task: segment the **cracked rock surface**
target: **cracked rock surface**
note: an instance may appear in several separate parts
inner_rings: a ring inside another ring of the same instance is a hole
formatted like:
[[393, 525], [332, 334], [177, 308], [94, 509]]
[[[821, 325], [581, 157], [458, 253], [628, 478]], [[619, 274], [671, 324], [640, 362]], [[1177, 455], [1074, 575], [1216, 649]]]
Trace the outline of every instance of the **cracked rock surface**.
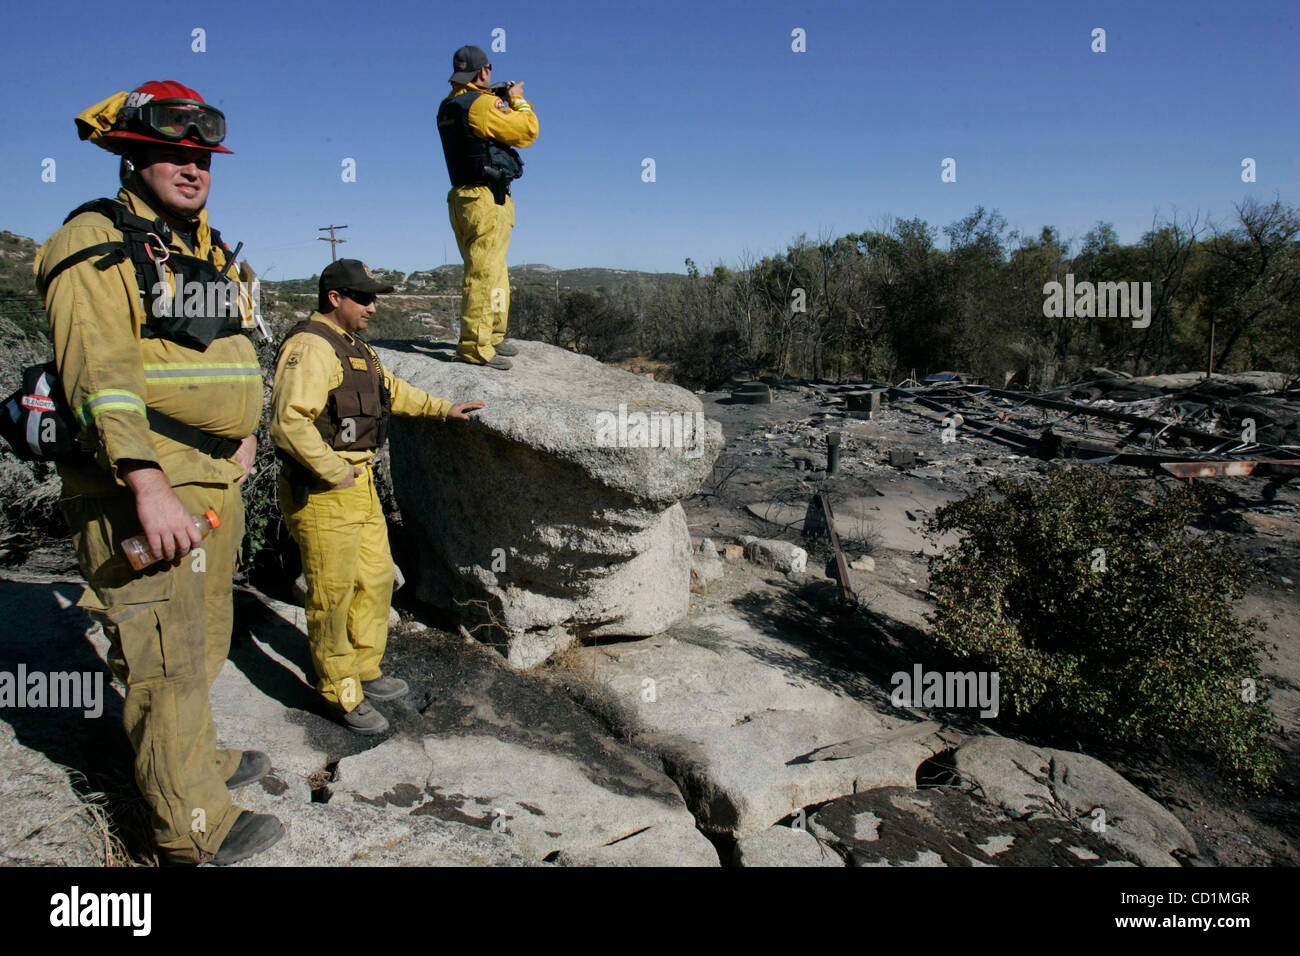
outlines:
[[[861, 790], [913, 784], [918, 766], [945, 748], [934, 724], [913, 720], [870, 701], [830, 689], [818, 680], [831, 672], [800, 649], [733, 616], [718, 614], [693, 619], [692, 625], [652, 639], [581, 650], [574, 654], [608, 689], [612, 698], [631, 710], [640, 732], [636, 740], [658, 752], [703, 829], [741, 839], [760, 833], [798, 809]], [[847, 740], [873, 739], [880, 744], [846, 760], [806, 760], [813, 751]]]

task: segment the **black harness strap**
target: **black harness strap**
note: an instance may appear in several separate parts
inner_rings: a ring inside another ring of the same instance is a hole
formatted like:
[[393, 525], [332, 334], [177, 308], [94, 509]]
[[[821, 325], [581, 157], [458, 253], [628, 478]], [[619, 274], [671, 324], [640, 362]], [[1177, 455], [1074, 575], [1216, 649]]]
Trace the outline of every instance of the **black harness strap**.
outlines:
[[124, 241], [110, 241], [89, 246], [73, 253], [50, 269], [41, 281], [42, 292], [46, 293], [54, 278], [69, 268], [99, 255], [105, 256], [94, 265], [102, 272], [130, 258], [135, 266], [138, 284], [142, 290], [147, 290], [144, 267], [150, 261], [143, 245], [148, 243], [150, 233], [156, 233], [159, 226], [131, 213], [119, 201], [102, 198], [82, 204], [65, 217], [64, 224], [85, 212], [94, 212], [110, 220], [117, 229], [123, 233]]
[[147, 417], [153, 431], [181, 444], [186, 445], [217, 459], [227, 459], [232, 457], [241, 445], [240, 441], [212, 435], [149, 407]]
[[110, 241], [86, 247], [70, 255], [49, 270], [42, 282], [42, 292], [45, 293], [54, 279], [64, 271], [82, 262], [99, 255], [116, 253], [116, 255], [108, 255], [95, 265], [102, 271], [122, 261], [127, 257], [125, 243]]

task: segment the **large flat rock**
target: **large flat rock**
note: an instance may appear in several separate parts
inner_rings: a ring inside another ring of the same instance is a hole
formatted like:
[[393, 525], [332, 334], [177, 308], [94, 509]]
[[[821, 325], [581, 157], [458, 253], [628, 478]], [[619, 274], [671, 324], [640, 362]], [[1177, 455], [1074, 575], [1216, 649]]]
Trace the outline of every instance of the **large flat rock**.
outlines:
[[625, 763], [621, 776], [606, 776], [569, 758], [486, 735], [437, 735], [418, 740], [393, 740], [340, 762], [332, 787], [338, 799], [390, 808], [407, 816], [427, 815], [466, 823], [509, 836], [517, 852], [535, 860], [554, 860], [563, 852], [567, 862], [610, 864], [624, 861], [638, 865], [718, 866], [718, 855], [709, 841], [695, 829], [694, 821], [672, 782], [634, 756]]
[[[274, 777], [233, 792], [236, 805], [279, 815], [290, 833], [278, 846], [241, 865], [344, 865], [360, 863], [420, 864], [524, 862], [505, 841], [469, 829], [467, 834], [436, 820], [405, 824], [363, 807], [356, 812], [312, 801], [310, 780], [331, 762], [329, 740], [348, 747], [357, 741], [322, 714], [318, 696], [309, 682], [310, 666], [300, 610], [250, 591], [238, 590], [232, 649], [209, 694], [220, 747], [265, 750], [275, 768]], [[0, 710], [0, 844], [11, 843], [10, 860], [47, 864], [104, 865], [106, 844], [99, 820], [80, 802], [78, 790], [109, 792], [107, 821], [130, 843], [128, 850], [145, 856], [153, 852], [138, 818], [140, 800], [133, 782], [131, 750], [122, 727], [122, 688], [111, 677], [104, 662], [109, 643], [101, 628], [74, 604], [83, 589], [79, 582], [0, 582], [0, 612], [13, 620], [42, 620], [41, 641], [25, 640], [19, 628], [0, 632], [0, 670], [74, 671], [102, 675], [102, 711], [96, 718], [68, 708]]]
[[342, 802], [312, 802], [310, 791], [298, 782], [278, 774], [234, 792], [239, 805], [256, 812], [274, 814], [285, 825], [286, 834], [277, 845], [235, 866], [320, 866], [518, 866], [537, 865], [520, 854], [505, 834], [429, 816], [394, 815], [372, 806], [354, 804], [350, 799]]
[[689, 535], [679, 501], [699, 489], [724, 443], [719, 423], [704, 419], [700, 402], [693, 394], [542, 343], [521, 341], [512, 371], [504, 372], [453, 361], [451, 346], [403, 343], [377, 349], [387, 368], [416, 386], [454, 402], [481, 399], [486, 403], [467, 423], [395, 419], [391, 439], [392, 481], [414, 558], [411, 574], [418, 596], [432, 604], [457, 609], [474, 635], [501, 648], [514, 665], [530, 668], [582, 636], [644, 636], [661, 632], [686, 615], [689, 599]]
[[[821, 664], [795, 645], [732, 616], [717, 614], [694, 619], [694, 627], [650, 639], [574, 651], [575, 665], [588, 670], [633, 717], [640, 730], [636, 740], [658, 751], [703, 829], [744, 839], [767, 829], [800, 808], [864, 790], [890, 786], [913, 786], [918, 765], [945, 749], [934, 724], [917, 722], [906, 714], [832, 688]], [[807, 760], [812, 751], [848, 740], [855, 741], [857, 756], [831, 760]]]
[[1121, 849], [1146, 866], [1179, 866], [1173, 852], [1196, 855], [1196, 842], [1179, 820], [1101, 761], [1079, 753], [1036, 747], [1005, 737], [985, 736], [970, 740], [957, 749], [953, 757], [955, 769], [966, 780], [980, 787], [987, 800], [1017, 818], [1046, 817], [1069, 821], [1094, 831], [1101, 839]]

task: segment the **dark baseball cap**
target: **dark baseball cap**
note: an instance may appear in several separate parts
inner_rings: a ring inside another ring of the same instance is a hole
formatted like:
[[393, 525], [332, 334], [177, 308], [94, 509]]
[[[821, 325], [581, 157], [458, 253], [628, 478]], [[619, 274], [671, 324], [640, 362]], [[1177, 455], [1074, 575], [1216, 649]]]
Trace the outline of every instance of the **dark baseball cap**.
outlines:
[[319, 280], [319, 292], [324, 293], [330, 290], [346, 290], [364, 293], [385, 294], [393, 292], [395, 286], [382, 284], [373, 277], [364, 263], [359, 260], [346, 258], [337, 260], [323, 270]]
[[479, 46], [467, 45], [458, 49], [453, 56], [453, 73], [450, 78], [450, 82], [467, 83], [474, 79], [480, 70], [490, 65], [486, 54]]

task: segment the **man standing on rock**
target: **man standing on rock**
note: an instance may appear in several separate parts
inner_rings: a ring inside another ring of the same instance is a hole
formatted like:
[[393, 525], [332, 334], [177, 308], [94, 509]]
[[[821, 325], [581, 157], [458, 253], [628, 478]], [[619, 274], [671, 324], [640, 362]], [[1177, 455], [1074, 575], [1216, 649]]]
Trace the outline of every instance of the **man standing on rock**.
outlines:
[[528, 147], [538, 138], [538, 121], [530, 103], [524, 98], [522, 81], [506, 89], [509, 104], [490, 90], [492, 66], [482, 48], [464, 45], [453, 56], [452, 92], [439, 107], [437, 122], [452, 187], [448, 195], [449, 216], [464, 263], [458, 357], [463, 361], [507, 371], [518, 348], [506, 340], [510, 289], [505, 255], [516, 216], [509, 183], [522, 175], [522, 162], [514, 147]]
[[[51, 326], [58, 377], [81, 427], [79, 454], [59, 462], [64, 511], [87, 588], [79, 603], [101, 622], [109, 642], [108, 664], [127, 687], [123, 721], [135, 753], [134, 778], [151, 810], [154, 835], [164, 860], [186, 863], [233, 863], [266, 849], [284, 836], [278, 819], [234, 806], [228, 789], [252, 783], [271, 770], [267, 756], [257, 751], [218, 750], [208, 693], [228, 654], [233, 618], [232, 575], [245, 529], [241, 486], [254, 463], [264, 388], [254, 346], [241, 331], [252, 322], [251, 303], [227, 281], [233, 257], [207, 219], [211, 158], [226, 134], [225, 118], [190, 88], [165, 80], [118, 93], [76, 117], [80, 137], [121, 156], [117, 199], [99, 199], [75, 209], [36, 255], [35, 270]], [[156, 564], [139, 571], [129, 562], [121, 542], [143, 533]], [[192, 517], [214, 512], [220, 524], [204, 538]], [[174, 307], [185, 288], [185, 308]]]
[[405, 681], [381, 675], [394, 575], [384, 513], [375, 488], [372, 459], [385, 440], [390, 415], [467, 420], [466, 412], [484, 407], [480, 400], [455, 404], [431, 396], [390, 373], [357, 333], [366, 330], [378, 296], [394, 289], [375, 280], [361, 261], [343, 258], [325, 268], [319, 280], [318, 311], [291, 329], [276, 359], [271, 436], [280, 457], [279, 499], [286, 523], [301, 552], [307, 594], [305, 606], [309, 643], [319, 691], [345, 726], [360, 734], [380, 734], [390, 723], [369, 701], [391, 701], [409, 692]]

